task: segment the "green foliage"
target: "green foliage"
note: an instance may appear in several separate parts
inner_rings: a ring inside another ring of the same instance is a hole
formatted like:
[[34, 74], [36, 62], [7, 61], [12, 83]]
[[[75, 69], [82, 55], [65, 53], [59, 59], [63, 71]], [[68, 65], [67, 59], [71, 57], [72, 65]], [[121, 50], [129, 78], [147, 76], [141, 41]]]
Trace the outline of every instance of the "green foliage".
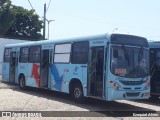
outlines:
[[9, 0], [0, 0], [0, 10], [9, 9], [11, 5], [11, 1]]
[[15, 17], [11, 10], [11, 1], [9, 0], [0, 0], [0, 37], [3, 37], [4, 35], [8, 30], [14, 23], [15, 19]]
[[42, 21], [39, 20], [39, 16], [34, 13], [34, 11], [30, 10], [30, 11], [19, 6], [12, 6], [12, 11], [14, 14], [16, 18], [15, 24], [12, 25], [9, 29], [5, 35], [6, 37], [20, 39], [37, 40], [43, 39], [43, 38], [40, 32], [41, 32], [42, 26]]

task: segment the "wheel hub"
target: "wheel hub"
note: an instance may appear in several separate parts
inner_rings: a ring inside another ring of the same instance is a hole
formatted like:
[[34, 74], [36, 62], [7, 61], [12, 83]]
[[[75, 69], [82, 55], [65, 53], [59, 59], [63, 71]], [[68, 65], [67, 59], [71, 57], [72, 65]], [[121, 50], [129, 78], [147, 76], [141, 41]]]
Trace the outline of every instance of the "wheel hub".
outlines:
[[78, 88], [77, 87], [74, 91], [74, 94], [75, 98], [79, 98], [81, 94], [81, 90]]

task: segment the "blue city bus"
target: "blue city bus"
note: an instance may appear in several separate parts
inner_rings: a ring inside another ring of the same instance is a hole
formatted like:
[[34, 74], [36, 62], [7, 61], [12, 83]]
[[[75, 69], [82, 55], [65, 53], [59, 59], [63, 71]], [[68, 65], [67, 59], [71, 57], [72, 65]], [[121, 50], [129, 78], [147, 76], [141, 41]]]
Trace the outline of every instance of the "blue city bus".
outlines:
[[4, 50], [3, 73], [3, 80], [8, 82], [13, 83], [19, 84], [20, 89], [23, 89], [27, 86], [39, 88], [43, 88], [62, 92], [71, 94], [71, 95], [76, 102], [82, 102], [84, 97], [88, 97], [106, 100], [108, 101], [126, 99], [148, 99], [150, 95], [150, 90], [149, 59], [149, 51], [147, 39], [142, 37], [124, 34], [104, 34], [102, 35], [91, 36], [85, 37], [75, 38], [59, 40], [48, 40], [15, 44], [6, 45]]
[[149, 41], [148, 44], [149, 42], [150, 54], [150, 77], [151, 89], [151, 93], [150, 91], [151, 98], [156, 99], [160, 97], [160, 42], [158, 41]]

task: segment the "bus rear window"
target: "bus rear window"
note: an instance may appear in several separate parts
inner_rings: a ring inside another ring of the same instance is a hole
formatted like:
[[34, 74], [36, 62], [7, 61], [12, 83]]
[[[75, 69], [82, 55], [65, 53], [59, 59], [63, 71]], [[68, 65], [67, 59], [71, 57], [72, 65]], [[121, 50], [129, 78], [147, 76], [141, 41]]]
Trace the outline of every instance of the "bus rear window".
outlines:
[[6, 50], [5, 48], [4, 57], [4, 62], [9, 62], [10, 60], [10, 54], [11, 50], [12, 49], [8, 48]]

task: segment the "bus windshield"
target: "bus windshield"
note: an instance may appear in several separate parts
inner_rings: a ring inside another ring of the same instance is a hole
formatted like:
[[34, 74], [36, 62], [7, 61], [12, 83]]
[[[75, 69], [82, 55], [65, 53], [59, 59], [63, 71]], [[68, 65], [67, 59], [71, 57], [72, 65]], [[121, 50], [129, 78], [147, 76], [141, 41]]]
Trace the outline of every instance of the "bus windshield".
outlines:
[[138, 78], [145, 77], [149, 75], [149, 50], [145, 48], [141, 47], [131, 47], [122, 45], [122, 46], [113, 45], [112, 47], [111, 45], [111, 71], [114, 75], [123, 77], [132, 78]]

